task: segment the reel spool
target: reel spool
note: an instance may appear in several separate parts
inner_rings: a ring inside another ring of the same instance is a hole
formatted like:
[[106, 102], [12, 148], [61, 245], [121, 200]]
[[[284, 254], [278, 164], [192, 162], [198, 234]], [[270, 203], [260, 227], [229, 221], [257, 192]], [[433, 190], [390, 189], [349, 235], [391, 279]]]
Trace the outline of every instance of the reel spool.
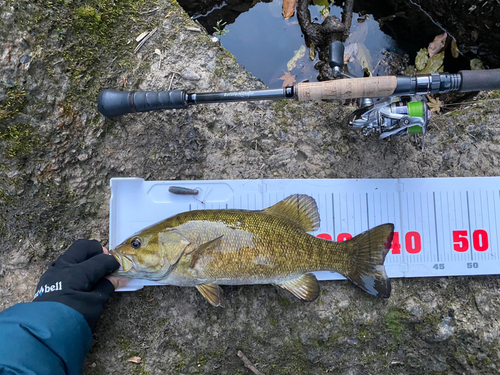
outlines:
[[416, 96], [411, 99], [406, 97], [394, 102], [392, 97], [384, 98], [372, 104], [370, 99], [365, 99], [362, 107], [352, 112], [347, 119], [349, 126], [356, 130], [361, 130], [365, 136], [375, 133], [379, 133], [381, 140], [393, 135], [398, 136], [412, 134], [420, 134], [425, 135], [430, 115], [430, 111], [424, 97], [420, 101]]

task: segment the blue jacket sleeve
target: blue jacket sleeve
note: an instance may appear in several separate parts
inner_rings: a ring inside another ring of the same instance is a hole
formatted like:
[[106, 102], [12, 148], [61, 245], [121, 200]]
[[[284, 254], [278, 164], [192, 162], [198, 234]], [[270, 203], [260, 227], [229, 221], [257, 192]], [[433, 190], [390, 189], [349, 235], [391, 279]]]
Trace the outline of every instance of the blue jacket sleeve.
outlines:
[[90, 328], [83, 316], [75, 310], [63, 304], [56, 302], [19, 303], [0, 313], [0, 374], [57, 374], [81, 374], [84, 360], [92, 344], [92, 336]]

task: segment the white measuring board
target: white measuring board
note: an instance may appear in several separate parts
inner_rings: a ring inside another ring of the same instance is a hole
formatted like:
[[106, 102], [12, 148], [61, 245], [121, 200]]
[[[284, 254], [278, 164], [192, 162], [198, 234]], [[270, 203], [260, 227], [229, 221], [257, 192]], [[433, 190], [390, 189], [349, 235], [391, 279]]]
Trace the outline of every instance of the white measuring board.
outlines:
[[[110, 248], [112, 249], [124, 240], [145, 227], [182, 212], [201, 209], [237, 209], [260, 210], [270, 206], [292, 194], [308, 194], [317, 201], [321, 221], [320, 229], [310, 234], [324, 238], [341, 241], [383, 223], [395, 223], [395, 233], [393, 245], [386, 258], [385, 265], [389, 277], [419, 277], [500, 274], [500, 177], [475, 177], [467, 178], [375, 179], [272, 180], [274, 179], [213, 181], [145, 181], [140, 178], [111, 178], [110, 223]], [[168, 192], [171, 185], [200, 190], [198, 195], [178, 195]], [[127, 291], [140, 289], [145, 285], [159, 285], [146, 280], [134, 280], [120, 290]], [[319, 280], [345, 279], [337, 273], [324, 271], [315, 273]]]

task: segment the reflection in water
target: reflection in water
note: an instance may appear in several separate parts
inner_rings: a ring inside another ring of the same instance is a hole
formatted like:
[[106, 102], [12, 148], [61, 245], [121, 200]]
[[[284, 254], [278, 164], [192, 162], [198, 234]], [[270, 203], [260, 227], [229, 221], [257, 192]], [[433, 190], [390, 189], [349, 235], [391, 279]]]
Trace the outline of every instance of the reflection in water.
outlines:
[[[271, 3], [258, 3], [249, 11], [240, 15], [235, 23], [231, 24], [226, 27], [230, 32], [222, 37], [222, 45], [236, 56], [238, 60], [247, 70], [260, 79], [271, 88], [280, 88], [283, 82], [280, 78], [288, 70], [287, 64], [302, 47], [306, 45], [299, 25], [295, 15], [289, 19], [284, 20], [281, 13], [281, 2], [275, 1]], [[385, 59], [384, 52], [399, 54], [403, 52], [396, 44], [393, 39], [381, 31], [377, 22], [371, 18], [360, 17], [355, 12], [350, 36], [345, 43], [346, 51], [350, 53], [351, 57], [348, 67], [350, 72], [358, 76], [363, 76], [363, 68], [362, 64], [374, 74], [383, 75], [383, 64], [379, 61]], [[318, 74], [313, 65], [318, 61], [317, 53], [311, 61], [309, 47], [296, 62], [295, 66], [291, 71], [298, 82], [310, 81], [315, 82]], [[310, 6], [312, 20], [319, 23], [323, 21], [319, 6]], [[341, 18], [342, 7], [331, 6], [330, 14]], [[357, 18], [361, 18], [364, 22], [358, 22]]]
[[[284, 21], [282, 14], [282, 0], [267, 2], [258, 2], [254, 0], [228, 0], [210, 3], [210, 0], [189, 1], [182, 0], [178, 1], [190, 15], [201, 23], [209, 33], [213, 32], [213, 26], [220, 20], [227, 22], [226, 29], [231, 31], [221, 37], [222, 46], [232, 53], [245, 68], [271, 88], [280, 88], [283, 82], [280, 78], [288, 71], [287, 64], [302, 49], [303, 56], [299, 56], [291, 70], [291, 74], [296, 76], [297, 82], [316, 81], [318, 73], [314, 66], [318, 61], [317, 55], [311, 60], [309, 47], [304, 40], [296, 15]], [[409, 60], [413, 61], [418, 49], [425, 47], [434, 37], [443, 32], [416, 8], [401, 0], [398, 5], [382, 1], [375, 4], [365, 1], [356, 0], [350, 36], [345, 43], [349, 71], [358, 77], [370, 73], [374, 75], [384, 75], [402, 73]], [[327, 1], [315, 0], [311, 2], [322, 5], [310, 5], [312, 22], [321, 23]], [[341, 18], [342, 7], [328, 4], [329, 14]], [[384, 33], [381, 29], [391, 34]]]

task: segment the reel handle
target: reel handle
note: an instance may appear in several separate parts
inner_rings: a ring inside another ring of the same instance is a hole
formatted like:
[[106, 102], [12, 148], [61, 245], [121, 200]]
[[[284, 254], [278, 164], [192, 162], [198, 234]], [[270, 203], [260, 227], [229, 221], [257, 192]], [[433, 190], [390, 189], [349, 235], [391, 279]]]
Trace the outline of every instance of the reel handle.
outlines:
[[99, 95], [97, 101], [99, 112], [108, 118], [112, 118], [120, 116], [124, 114], [136, 112], [145, 112], [164, 109], [184, 109], [188, 107], [184, 90], [160, 91], [161, 92], [151, 91], [123, 92], [111, 89], [105, 89]]

